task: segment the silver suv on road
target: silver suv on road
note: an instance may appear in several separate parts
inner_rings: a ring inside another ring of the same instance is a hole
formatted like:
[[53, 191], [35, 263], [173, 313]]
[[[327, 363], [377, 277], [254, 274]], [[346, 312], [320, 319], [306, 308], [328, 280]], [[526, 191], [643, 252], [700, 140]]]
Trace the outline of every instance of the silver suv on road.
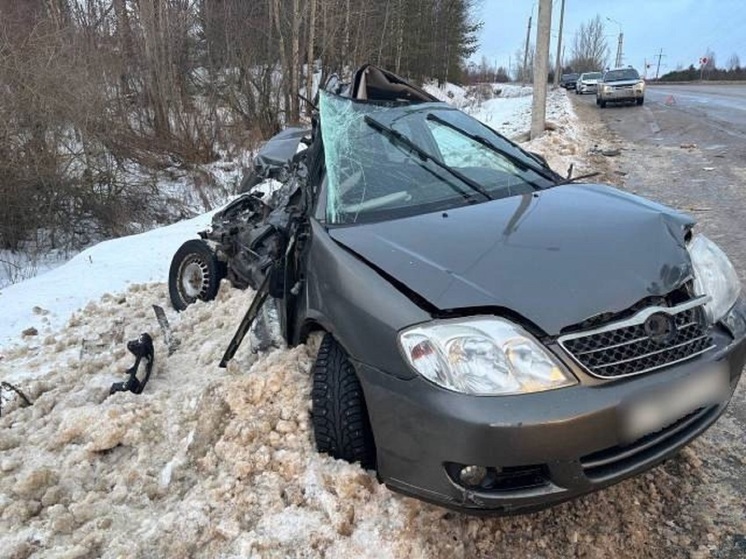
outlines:
[[596, 104], [602, 108], [605, 108], [607, 103], [612, 102], [636, 102], [637, 105], [642, 105], [644, 101], [645, 84], [639, 74], [634, 68], [623, 68], [608, 70], [604, 73], [602, 78], [598, 83], [596, 94]]

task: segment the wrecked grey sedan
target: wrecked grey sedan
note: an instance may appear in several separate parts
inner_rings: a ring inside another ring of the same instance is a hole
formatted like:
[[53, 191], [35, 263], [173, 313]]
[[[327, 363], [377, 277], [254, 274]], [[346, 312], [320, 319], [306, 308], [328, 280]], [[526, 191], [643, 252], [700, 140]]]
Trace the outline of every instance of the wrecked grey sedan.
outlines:
[[532, 511], [599, 489], [651, 468], [703, 433], [725, 411], [746, 359], [746, 310], [733, 266], [717, 246], [698, 232], [690, 216], [604, 185], [573, 183], [483, 124], [386, 71], [365, 66], [349, 86], [323, 92], [308, 148], [293, 158], [291, 176], [276, 192], [244, 194], [202, 236], [200, 248], [178, 254], [172, 265], [172, 295], [176, 306], [213, 295], [215, 282], [225, 274], [237, 285], [259, 290], [233, 342], [239, 342], [264, 300], [273, 301], [287, 343], [302, 343], [313, 330], [325, 333], [313, 372], [312, 419], [318, 450], [373, 469], [388, 487], [414, 497], [467, 512], [503, 514]]

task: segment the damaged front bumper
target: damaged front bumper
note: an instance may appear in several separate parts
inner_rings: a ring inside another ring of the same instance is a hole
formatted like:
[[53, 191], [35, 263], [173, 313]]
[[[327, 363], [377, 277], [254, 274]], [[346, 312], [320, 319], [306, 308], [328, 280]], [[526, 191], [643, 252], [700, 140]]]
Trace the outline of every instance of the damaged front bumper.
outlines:
[[[508, 514], [533, 512], [618, 482], [657, 465], [704, 432], [723, 413], [738, 382], [746, 359], [746, 311], [741, 301], [725, 321], [726, 328], [717, 326], [712, 333], [715, 349], [703, 355], [650, 374], [598, 384], [567, 357], [566, 364], [581, 381], [577, 386], [534, 394], [494, 397], [471, 396], [443, 390], [420, 377], [404, 380], [356, 362], [368, 406], [377, 447], [379, 475], [389, 488], [435, 504], [475, 514]], [[720, 400], [699, 405], [694, 398], [690, 409], [655, 430], [629, 441], [629, 413], [642, 402], [657, 403], [650, 395], [689, 393], [693, 382], [699, 382], [708, 375], [722, 379], [725, 386]], [[465, 483], [462, 470], [472, 465], [484, 476], [481, 484]]]

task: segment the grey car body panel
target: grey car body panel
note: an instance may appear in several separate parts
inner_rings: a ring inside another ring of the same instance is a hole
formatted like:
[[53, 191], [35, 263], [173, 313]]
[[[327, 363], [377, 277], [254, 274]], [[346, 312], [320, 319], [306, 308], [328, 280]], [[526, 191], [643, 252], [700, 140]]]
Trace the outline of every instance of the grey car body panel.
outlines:
[[355, 256], [337, 244], [317, 221], [311, 220], [311, 237], [306, 249], [309, 264], [305, 266], [305, 282], [304, 296], [299, 303], [301, 310], [298, 314], [299, 323], [295, 330], [301, 338], [313, 322], [332, 333], [353, 359], [374, 364], [382, 370], [401, 378], [413, 378], [416, 374], [404, 363], [398, 348], [398, 331], [407, 326], [429, 320], [431, 316], [394, 287], [384, 278]]
[[503, 308], [518, 314], [547, 334], [556, 336], [566, 327], [578, 324], [601, 313], [624, 311], [647, 296], [666, 295], [691, 277], [692, 270], [684, 239], [687, 230], [694, 222], [689, 217], [649, 201], [601, 185], [565, 185], [534, 194], [507, 198], [451, 210], [388, 221], [330, 229], [332, 237], [421, 296], [438, 309]]
[[289, 127], [283, 130], [274, 136], [268, 141], [264, 145], [258, 152], [254, 160], [255, 166], [262, 168], [281, 167], [284, 165], [288, 165], [298, 150], [298, 147], [302, 138], [310, 134], [310, 130], [305, 128]]

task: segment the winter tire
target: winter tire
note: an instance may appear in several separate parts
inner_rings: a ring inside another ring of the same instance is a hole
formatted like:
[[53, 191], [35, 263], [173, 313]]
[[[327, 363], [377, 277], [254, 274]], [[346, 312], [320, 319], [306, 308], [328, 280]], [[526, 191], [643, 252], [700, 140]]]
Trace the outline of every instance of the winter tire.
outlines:
[[220, 281], [225, 275], [225, 265], [219, 261], [215, 253], [205, 241], [196, 239], [185, 242], [176, 252], [172, 260], [169, 272], [169, 293], [174, 309], [181, 311], [197, 300], [209, 301], [216, 297]]
[[326, 334], [321, 344], [313, 370], [312, 409], [312, 421], [316, 446], [318, 451], [352, 463], [359, 462], [366, 469], [375, 468], [375, 445], [362, 389], [354, 368], [343, 349], [330, 334]]

